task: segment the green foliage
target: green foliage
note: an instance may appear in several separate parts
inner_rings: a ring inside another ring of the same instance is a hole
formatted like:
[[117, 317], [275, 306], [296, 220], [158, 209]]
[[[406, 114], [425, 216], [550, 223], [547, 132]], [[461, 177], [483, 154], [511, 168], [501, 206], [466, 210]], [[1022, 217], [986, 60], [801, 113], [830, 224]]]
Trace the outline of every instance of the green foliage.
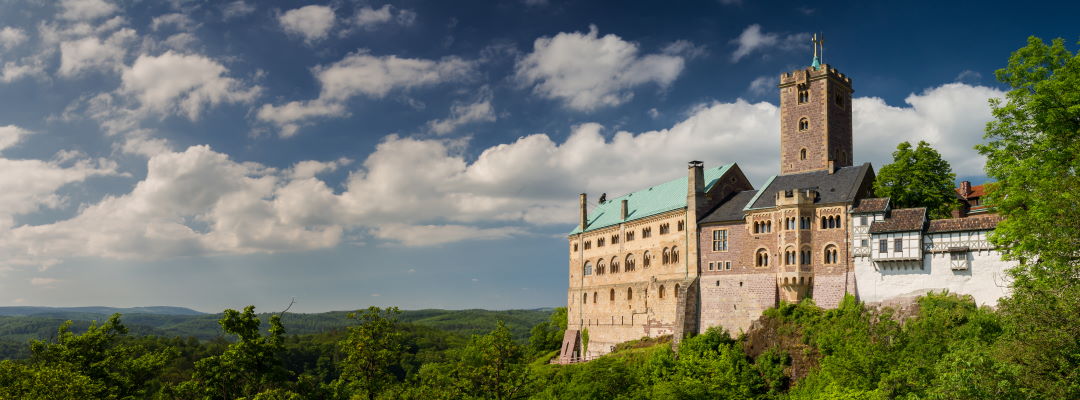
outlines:
[[1004, 100], [991, 100], [994, 120], [987, 124], [986, 137], [990, 142], [976, 148], [987, 157], [986, 173], [999, 181], [987, 195], [987, 202], [1005, 217], [991, 237], [994, 243], [1004, 248], [1006, 257], [1021, 262], [1012, 272], [1014, 294], [1000, 304], [1007, 334], [998, 352], [1024, 369], [1020, 383], [1027, 390], [1044, 394], [1049, 398], [1080, 398], [1080, 279], [1080, 224], [1075, 223], [1080, 207], [1080, 55], [1070, 52], [1061, 38], [1048, 44], [1033, 36], [1026, 45], [1012, 54], [1006, 67], [995, 72], [998, 80], [1011, 87]]
[[590, 340], [588, 328], [581, 329], [580, 337], [582, 350], [582, 357], [585, 357], [588, 353], [588, 347]]
[[284, 327], [279, 316], [275, 315], [270, 318], [269, 336], [263, 336], [259, 329], [262, 324], [254, 311], [254, 306], [246, 306], [243, 312], [227, 309], [219, 322], [226, 333], [237, 336], [237, 342], [230, 344], [222, 354], [206, 357], [195, 362], [191, 380], [184, 382], [175, 388], [166, 391], [171, 395], [180, 398], [240, 399], [258, 395], [267, 391], [284, 388], [290, 376], [290, 372], [285, 369], [281, 358], [284, 348]]
[[554, 310], [549, 320], [535, 325], [531, 330], [528, 349], [531, 357], [559, 349], [568, 323], [567, 314], [567, 309], [564, 307], [559, 307]]
[[901, 142], [893, 153], [893, 162], [880, 168], [874, 183], [875, 195], [882, 197], [890, 197], [894, 208], [917, 207], [926, 207], [931, 218], [948, 218], [953, 208], [958, 205], [954, 184], [955, 175], [952, 171], [949, 163], [943, 159], [939, 153], [923, 140], [914, 149], [910, 142]]
[[395, 306], [384, 310], [377, 307], [371, 307], [362, 314], [351, 314], [350, 317], [360, 321], [359, 325], [349, 328], [348, 336], [339, 343], [345, 357], [341, 364], [341, 376], [339, 381], [335, 382], [339, 392], [343, 390], [350, 392], [355, 396], [373, 399], [388, 386], [400, 381], [404, 376], [402, 365], [404, 349], [403, 342], [403, 333], [398, 329], [396, 319], [400, 312]]

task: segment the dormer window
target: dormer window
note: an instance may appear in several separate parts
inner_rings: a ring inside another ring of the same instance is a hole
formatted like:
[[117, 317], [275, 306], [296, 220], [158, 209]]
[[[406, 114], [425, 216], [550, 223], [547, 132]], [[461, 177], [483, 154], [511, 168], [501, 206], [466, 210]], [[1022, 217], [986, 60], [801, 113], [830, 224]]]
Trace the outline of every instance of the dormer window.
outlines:
[[799, 120], [798, 127], [799, 131], [803, 131], [808, 130], [809, 126], [809, 122], [807, 118], [804, 117]]

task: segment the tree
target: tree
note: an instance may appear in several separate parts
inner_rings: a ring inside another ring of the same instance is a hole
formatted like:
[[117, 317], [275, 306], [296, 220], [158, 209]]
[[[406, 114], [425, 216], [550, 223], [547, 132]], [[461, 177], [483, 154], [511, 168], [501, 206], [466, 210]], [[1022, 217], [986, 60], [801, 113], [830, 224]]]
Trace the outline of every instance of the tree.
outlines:
[[909, 142], [901, 142], [893, 153], [893, 162], [881, 168], [874, 183], [875, 195], [882, 197], [890, 197], [894, 208], [909, 207], [926, 207], [931, 218], [948, 218], [953, 208], [958, 205], [954, 184], [955, 175], [952, 171], [949, 163], [943, 159], [939, 153], [923, 140], [913, 149]]
[[[96, 321], [89, 326], [86, 332], [80, 335], [71, 332], [71, 320], [59, 326], [55, 342], [35, 340], [31, 342], [31, 356], [27, 369], [22, 370], [23, 377], [50, 387], [66, 390], [84, 390], [94, 393], [93, 398], [130, 398], [147, 396], [151, 388], [150, 383], [157, 378], [166, 364], [176, 356], [175, 349], [169, 348], [158, 351], [151, 351], [141, 346], [122, 344], [121, 339], [129, 332], [120, 320], [120, 314], [114, 314], [104, 323], [99, 325]], [[42, 380], [44, 376], [67, 377]]]
[[524, 360], [524, 354], [520, 346], [514, 342], [508, 327], [500, 320], [496, 329], [486, 335], [473, 337], [469, 344], [463, 349], [457, 370], [468, 386], [466, 391], [478, 397], [497, 399], [512, 399], [524, 397], [523, 392], [529, 380], [529, 372]]
[[564, 306], [555, 309], [548, 321], [541, 322], [533, 327], [530, 332], [529, 345], [530, 357], [536, 357], [554, 350], [558, 350], [561, 345], [565, 330], [567, 329], [567, 310]]
[[230, 399], [247, 398], [262, 394], [263, 398], [267, 396], [279, 396], [286, 392], [273, 390], [282, 388], [287, 385], [290, 372], [285, 369], [281, 357], [285, 332], [280, 315], [273, 315], [270, 319], [269, 335], [264, 337], [260, 331], [261, 322], [254, 312], [254, 306], [246, 306], [242, 312], [227, 308], [219, 322], [225, 333], [237, 336], [237, 342], [230, 344], [222, 354], [201, 359], [195, 363], [191, 380], [183, 383], [169, 393], [175, 398], [201, 398]]
[[987, 194], [987, 203], [1005, 217], [990, 239], [1003, 249], [1006, 258], [1019, 261], [1019, 266], [1011, 271], [1013, 295], [1000, 304], [1006, 321], [1007, 339], [1001, 342], [1001, 353], [1026, 370], [1021, 376], [1023, 385], [1050, 398], [1080, 398], [1080, 274], [1080, 223], [1076, 223], [1080, 210], [1080, 56], [1069, 52], [1062, 39], [1054, 39], [1050, 45], [1032, 36], [1025, 46], [1012, 54], [1006, 67], [995, 72], [997, 79], [1011, 87], [1004, 100], [992, 99], [990, 103], [995, 119], [987, 124], [986, 135], [989, 142], [976, 148], [987, 157], [986, 173], [998, 181]]
[[396, 319], [400, 312], [398, 308], [392, 307], [383, 310], [377, 307], [370, 307], [362, 314], [351, 313], [349, 317], [360, 321], [359, 325], [350, 327], [348, 336], [339, 344], [345, 357], [341, 364], [341, 375], [336, 385], [346, 391], [372, 399], [389, 386], [400, 381], [404, 374], [401, 364], [404, 354], [403, 336]]

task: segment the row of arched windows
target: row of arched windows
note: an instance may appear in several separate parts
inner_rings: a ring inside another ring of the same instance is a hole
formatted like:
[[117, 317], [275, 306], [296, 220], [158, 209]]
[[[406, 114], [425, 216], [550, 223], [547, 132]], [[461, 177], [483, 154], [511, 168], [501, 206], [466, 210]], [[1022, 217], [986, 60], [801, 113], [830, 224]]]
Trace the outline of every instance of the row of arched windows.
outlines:
[[[665, 298], [666, 294], [666, 290], [664, 285], [660, 285], [658, 289], [658, 297], [661, 299]], [[616, 301], [616, 289], [609, 289], [609, 301], [612, 302]], [[633, 288], [626, 288], [626, 300], [633, 300]], [[677, 283], [674, 288], [674, 297], [678, 299], [681, 286]], [[582, 293], [582, 304], [587, 304], [589, 301], [589, 293]], [[592, 303], [594, 304], [598, 303], [598, 292], [592, 292]], [[647, 295], [647, 289], [646, 291], [646, 297]]]
[[[660, 234], [666, 234], [670, 233], [670, 223], [664, 223], [659, 225]], [[651, 227], [644, 227], [641, 231], [642, 238], [650, 238], [652, 233]], [[610, 244], [618, 244], [622, 238], [619, 234], [610, 235]], [[630, 231], [625, 232], [625, 241], [633, 241], [635, 238], [635, 231]], [[677, 230], [681, 232], [685, 230], [685, 221], [677, 221]], [[598, 238], [596, 241], [596, 247], [602, 247], [606, 245], [605, 238]], [[583, 245], [585, 250], [592, 249], [592, 240], [586, 240]], [[574, 247], [574, 251], [577, 251], [577, 245], [575, 242]]]
[[755, 221], [753, 224], [753, 233], [757, 234], [760, 233], [767, 233], [771, 232], [771, 221]]
[[669, 264], [677, 263], [679, 259], [678, 247], [673, 247], [671, 248], [664, 248], [662, 254], [662, 264], [666, 265]]
[[[806, 248], [798, 252], [790, 247], [784, 251], [784, 265], [796, 265], [796, 261], [800, 265], [811, 265], [812, 257], [811, 249]], [[824, 264], [835, 264], [839, 262], [837, 246], [830, 244], [825, 247], [823, 251], [823, 258], [822, 260]], [[765, 267], [769, 266], [769, 253], [766, 249], [762, 248], [755, 253], [755, 266], [761, 267]]]
[[[583, 275], [587, 276], [591, 275], [595, 272], [598, 275], [603, 275], [607, 273], [620, 273], [620, 257], [614, 256], [608, 260], [602, 259], [597, 260], [595, 264], [595, 271], [593, 262], [587, 261], [583, 266]], [[679, 250], [677, 247], [665, 248], [662, 251], [662, 255], [661, 259], [663, 265], [677, 263], [679, 260]], [[633, 254], [628, 254], [622, 259], [625, 272], [631, 272], [636, 270], [636, 260]], [[642, 256], [643, 263], [643, 267], [647, 268], [650, 266], [652, 257], [649, 251], [645, 251]]]
[[841, 228], [841, 216], [822, 216], [821, 219], [821, 229], [828, 229]]

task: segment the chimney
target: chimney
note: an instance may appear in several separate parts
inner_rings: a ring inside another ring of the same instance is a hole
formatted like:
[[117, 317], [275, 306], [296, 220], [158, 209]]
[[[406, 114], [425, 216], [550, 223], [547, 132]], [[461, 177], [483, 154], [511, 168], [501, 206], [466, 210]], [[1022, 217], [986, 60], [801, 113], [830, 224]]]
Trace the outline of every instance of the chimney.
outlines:
[[626, 219], [628, 215], [628, 200], [624, 198], [621, 202], [621, 219], [626, 220]]
[[960, 193], [962, 197], [966, 198], [972, 193], [971, 186], [971, 182], [966, 180], [960, 182]]
[[699, 210], [703, 206], [704, 194], [703, 162], [699, 161], [692, 161], [688, 163], [688, 181], [687, 204], [689, 213], [694, 219], [701, 216], [696, 214], [705, 210]]
[[579, 196], [580, 218], [580, 228], [583, 232], [586, 228], [588, 223], [587, 216], [587, 194], [582, 192]]

